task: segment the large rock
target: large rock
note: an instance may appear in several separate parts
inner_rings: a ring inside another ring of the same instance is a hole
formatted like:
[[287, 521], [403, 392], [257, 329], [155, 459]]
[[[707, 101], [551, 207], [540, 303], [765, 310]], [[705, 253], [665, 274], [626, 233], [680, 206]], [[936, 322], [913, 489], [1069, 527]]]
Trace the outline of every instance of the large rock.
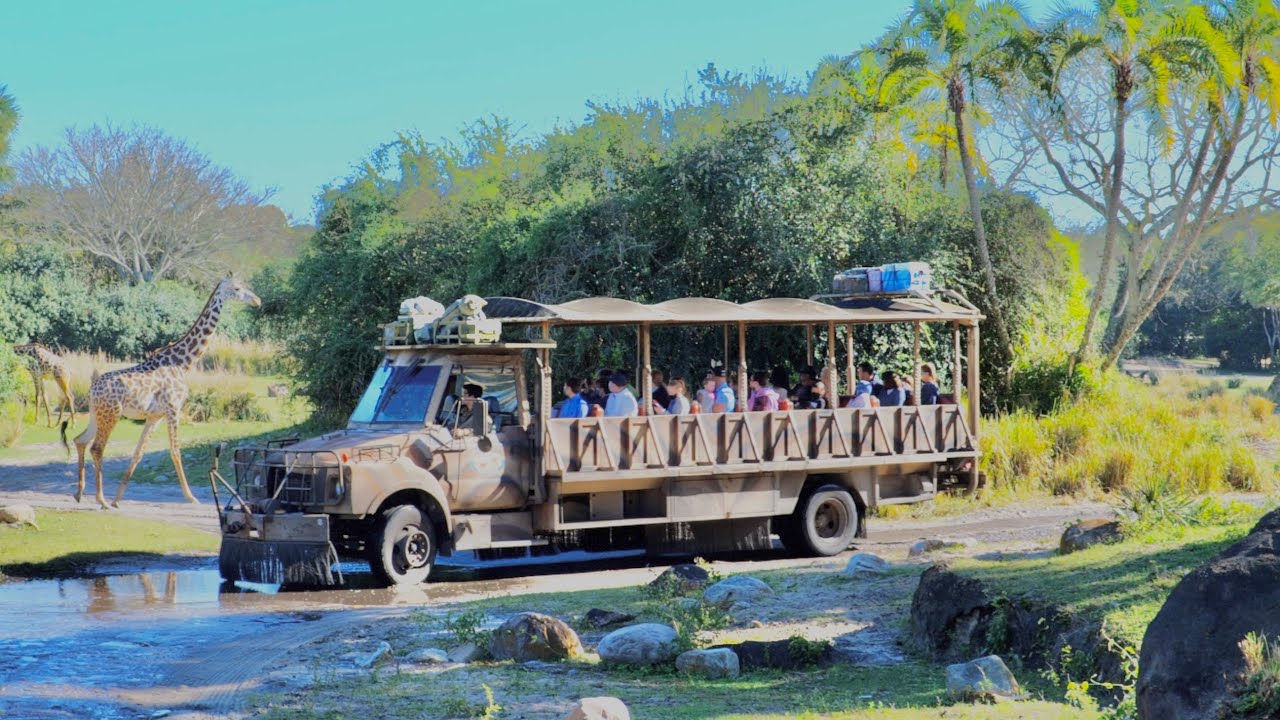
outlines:
[[630, 720], [630, 714], [628, 708], [619, 698], [604, 696], [600, 697], [583, 698], [576, 703], [564, 720]]
[[849, 560], [843, 572], [845, 577], [854, 577], [866, 575], [881, 575], [890, 568], [890, 564], [882, 558], [871, 553], [856, 552]]
[[30, 504], [12, 504], [10, 505], [0, 506], [0, 524], [30, 525], [38, 530], [39, 529], [36, 519], [35, 509]]
[[707, 587], [703, 594], [704, 601], [712, 605], [727, 608], [739, 603], [749, 604], [774, 594], [772, 588], [761, 580], [748, 576], [732, 576]]
[[999, 656], [989, 655], [969, 662], [948, 665], [946, 669], [946, 687], [952, 697], [962, 700], [1000, 700], [1015, 699], [1022, 696], [1022, 690], [1009, 669]]
[[833, 648], [831, 643], [826, 641], [809, 641], [802, 638], [791, 638], [777, 641], [746, 641], [734, 644], [714, 646], [713, 650], [728, 649], [734, 652], [738, 659], [741, 671], [767, 669], [796, 670], [829, 663], [833, 656]]
[[404, 658], [409, 662], [424, 665], [435, 664], [443, 664], [449, 662], [448, 654], [445, 650], [437, 648], [426, 648], [412, 652]]
[[710, 583], [710, 575], [707, 570], [695, 564], [687, 563], [670, 567], [648, 585], [658, 592], [665, 591], [680, 595], [700, 591]]
[[1275, 639], [1280, 633], [1280, 517], [1280, 510], [1266, 514], [1248, 536], [1181, 579], [1145, 632], [1140, 656], [1137, 695], [1138, 716], [1145, 720], [1219, 717], [1233, 700], [1236, 685], [1244, 670], [1244, 659], [1238, 644], [1251, 631]]
[[627, 613], [605, 610], [597, 608], [592, 608], [584, 615], [583, 620], [589, 625], [595, 628], [600, 629], [629, 622], [635, 619], [635, 615]]
[[676, 660], [676, 667], [679, 672], [696, 675], [710, 679], [735, 678], [740, 675], [740, 664], [738, 656], [733, 650], [722, 647], [702, 650], [693, 650], [680, 654]]
[[1122, 536], [1122, 526], [1120, 521], [1113, 519], [1102, 518], [1082, 520], [1068, 527], [1061, 536], [1059, 549], [1061, 554], [1067, 554], [1088, 548], [1094, 545], [1118, 541]]
[[937, 563], [922, 574], [913, 598], [911, 609], [911, 624], [913, 637], [917, 644], [939, 659], [958, 659], [965, 656], [972, 657], [975, 630], [989, 618], [994, 608], [992, 600], [981, 581], [951, 572], [945, 564]]
[[578, 634], [565, 623], [553, 617], [538, 613], [524, 612], [512, 616], [493, 632], [489, 645], [490, 654], [497, 660], [513, 660], [519, 662], [534, 660], [561, 660], [579, 656], [584, 652]]
[[448, 652], [447, 656], [448, 662], [459, 663], [470, 663], [485, 658], [485, 650], [478, 646], [474, 643], [468, 642], [455, 647]]
[[676, 630], [670, 626], [656, 623], [643, 623], [618, 629], [605, 636], [597, 646], [597, 651], [603, 663], [644, 666], [667, 663], [677, 655], [678, 645], [678, 636]]
[[924, 539], [913, 544], [909, 550], [909, 557], [918, 557], [933, 552], [945, 550], [960, 550], [973, 547], [977, 545], [976, 539], [969, 537], [941, 537]]

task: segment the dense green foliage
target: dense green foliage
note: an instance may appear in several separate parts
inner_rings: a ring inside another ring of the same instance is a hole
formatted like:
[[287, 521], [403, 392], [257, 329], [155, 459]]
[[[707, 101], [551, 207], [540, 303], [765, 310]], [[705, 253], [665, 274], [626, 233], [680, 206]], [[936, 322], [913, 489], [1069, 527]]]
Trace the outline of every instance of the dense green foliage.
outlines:
[[[362, 170], [328, 195], [317, 233], [286, 285], [271, 283], [285, 302], [267, 307], [282, 315], [307, 393], [321, 406], [341, 413], [352, 405], [377, 356], [378, 324], [392, 318], [401, 298], [424, 294], [446, 302], [462, 294], [509, 295], [553, 302], [606, 294], [650, 303], [687, 295], [742, 301], [775, 296], [807, 297], [827, 290], [832, 273], [850, 266], [920, 259], [932, 262], [939, 284], [963, 290], [981, 307], [992, 306], [973, 258], [973, 225], [961, 198], [934, 185], [932, 168], [907, 169], [895, 154], [864, 138], [862, 117], [847, 99], [818, 92], [802, 97], [767, 79], [737, 80], [707, 73], [705, 96], [670, 108], [598, 108], [588, 123], [529, 142], [516, 141], [503, 123], [480, 123], [456, 146], [434, 146], [406, 137], [381, 149]], [[1065, 356], [1065, 350], [1041, 347], [1071, 322], [1059, 319], [1082, 287], [1073, 252], [1057, 238], [1046, 213], [1027, 197], [990, 192], [983, 202], [1005, 315], [1028, 329], [1022, 345], [1042, 357]], [[564, 336], [556, 370], [582, 374], [603, 366], [634, 366], [632, 334], [620, 330]], [[655, 364], [671, 373], [695, 373], [722, 354], [721, 332], [669, 329], [655, 338]], [[805, 365], [803, 330], [750, 332], [748, 355], [753, 367]], [[910, 349], [909, 327], [859, 332], [858, 356], [904, 369]], [[1008, 397], [1002, 353], [988, 352], [986, 369], [997, 399]], [[925, 336], [926, 357], [946, 369], [951, 334]]]
[[[204, 290], [170, 281], [159, 281], [148, 285], [132, 286], [112, 280], [77, 263], [71, 256], [43, 244], [0, 242], [0, 340], [15, 342], [35, 340], [72, 349], [104, 352], [117, 357], [137, 357], [180, 336], [197, 317], [213, 285]], [[227, 337], [243, 337], [251, 332], [242, 309], [236, 307], [225, 314], [218, 332]]]

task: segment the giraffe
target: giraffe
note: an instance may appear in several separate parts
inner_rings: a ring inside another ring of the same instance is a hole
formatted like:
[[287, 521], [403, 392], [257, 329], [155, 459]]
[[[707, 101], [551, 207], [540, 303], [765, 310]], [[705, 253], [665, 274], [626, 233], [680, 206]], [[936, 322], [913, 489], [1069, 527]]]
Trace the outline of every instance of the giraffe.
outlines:
[[[126, 487], [139, 461], [145, 444], [161, 420], [167, 424], [170, 452], [182, 492], [190, 503], [198, 502], [189, 489], [182, 463], [177, 432], [183, 406], [189, 394], [185, 376], [204, 353], [215, 330], [225, 301], [237, 300], [258, 308], [260, 299], [240, 281], [229, 274], [216, 287], [198, 318], [180, 339], [151, 353], [145, 361], [135, 366], [95, 376], [89, 392], [90, 406], [88, 427], [75, 440], [78, 456], [78, 483], [75, 499], [80, 502], [85, 486], [85, 451], [87, 445], [94, 464], [97, 501], [103, 509], [107, 508], [103, 493], [103, 453], [113, 428], [121, 417], [144, 420], [144, 426], [136, 450], [116, 492], [112, 506], [118, 507]], [[62, 443], [66, 446], [66, 423], [62, 427]]]
[[71, 376], [65, 361], [58, 353], [38, 342], [32, 342], [13, 346], [14, 352], [25, 359], [35, 386], [36, 420], [42, 402], [45, 409], [48, 427], [54, 426], [44, 383], [46, 377], [52, 378], [62, 394], [62, 399], [59, 404], [58, 424], [62, 423], [64, 406], [70, 408], [70, 422], [74, 424], [76, 414], [73, 394], [71, 388]]

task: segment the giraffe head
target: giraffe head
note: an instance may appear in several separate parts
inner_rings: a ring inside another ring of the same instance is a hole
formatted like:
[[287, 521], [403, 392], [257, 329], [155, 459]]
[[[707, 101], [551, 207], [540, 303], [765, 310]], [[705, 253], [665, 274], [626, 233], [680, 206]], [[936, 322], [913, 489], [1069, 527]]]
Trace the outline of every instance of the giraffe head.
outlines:
[[240, 280], [230, 273], [220, 282], [215, 293], [216, 297], [222, 300], [237, 300], [253, 307], [258, 307], [262, 304], [260, 298], [255, 294]]

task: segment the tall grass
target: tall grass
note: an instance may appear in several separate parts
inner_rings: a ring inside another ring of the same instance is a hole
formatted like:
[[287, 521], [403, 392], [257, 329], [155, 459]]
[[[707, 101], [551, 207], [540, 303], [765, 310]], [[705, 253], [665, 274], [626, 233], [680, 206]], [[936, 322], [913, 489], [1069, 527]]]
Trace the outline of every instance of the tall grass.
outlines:
[[1114, 373], [1099, 379], [1098, 385], [1083, 397], [1043, 417], [1017, 411], [984, 422], [984, 467], [994, 491], [1015, 494], [1048, 492], [1059, 495], [1084, 495], [1122, 492], [1138, 487], [1160, 486], [1181, 492], [1206, 493], [1233, 490], [1263, 491], [1276, 487], [1276, 459], [1263, 453], [1280, 444], [1280, 423], [1274, 415], [1276, 404], [1256, 394], [1233, 392], [1218, 382], [1205, 383], [1190, 376], [1172, 376], [1155, 388]]

